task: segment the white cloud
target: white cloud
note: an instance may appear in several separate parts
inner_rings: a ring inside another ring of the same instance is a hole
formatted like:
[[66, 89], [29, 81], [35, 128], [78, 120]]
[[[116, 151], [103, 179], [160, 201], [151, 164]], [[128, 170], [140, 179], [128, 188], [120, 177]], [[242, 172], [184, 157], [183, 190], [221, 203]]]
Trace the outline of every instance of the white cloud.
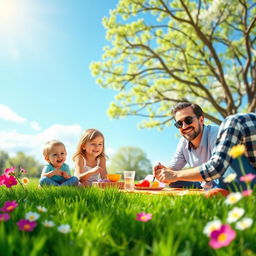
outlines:
[[19, 133], [15, 131], [0, 131], [0, 150], [5, 150], [8, 154], [13, 155], [18, 151], [22, 151], [26, 154], [34, 156], [36, 159], [42, 163], [45, 163], [42, 153], [42, 150], [45, 143], [50, 140], [55, 139], [62, 141], [65, 145], [68, 153], [67, 159], [67, 163], [73, 167], [73, 161], [71, 160], [82, 131], [82, 128], [78, 124], [70, 125], [64, 125], [56, 124], [51, 126], [45, 130], [39, 133], [35, 134], [25, 134]]
[[30, 123], [30, 127], [34, 130], [38, 131], [42, 129], [41, 128], [38, 122], [34, 121], [33, 121], [31, 122]]
[[27, 120], [26, 119], [22, 117], [17, 114], [7, 106], [3, 105], [0, 104], [0, 119], [5, 119], [3, 120], [11, 121], [17, 123], [25, 123]]

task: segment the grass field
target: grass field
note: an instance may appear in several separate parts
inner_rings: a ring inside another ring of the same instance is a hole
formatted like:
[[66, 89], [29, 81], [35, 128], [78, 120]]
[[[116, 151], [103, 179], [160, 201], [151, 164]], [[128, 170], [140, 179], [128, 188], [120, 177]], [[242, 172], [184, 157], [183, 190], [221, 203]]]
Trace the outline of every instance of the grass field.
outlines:
[[[10, 189], [0, 186], [0, 207], [2, 208], [5, 202], [16, 200], [19, 206], [8, 214], [12, 217], [7, 221], [0, 221], [0, 255], [8, 256], [59, 255], [77, 256], [90, 255], [119, 255], [128, 256], [132, 255], [141, 256], [145, 255], [166, 256], [178, 255], [182, 256], [197, 255], [256, 255], [256, 228], [254, 223], [256, 219], [255, 208], [255, 192], [251, 195], [243, 198], [234, 205], [226, 205], [224, 197], [207, 198], [203, 196], [188, 195], [180, 197], [147, 195], [120, 192], [115, 189], [102, 190], [95, 188], [88, 188], [50, 187], [43, 189], [38, 189], [36, 180], [27, 185], [27, 193], [19, 184]], [[244, 230], [237, 230], [234, 223], [230, 224], [236, 233], [236, 237], [228, 246], [218, 249], [213, 249], [208, 245], [210, 238], [202, 233], [207, 223], [217, 218], [223, 223], [227, 223], [228, 212], [235, 207], [239, 207], [245, 210], [244, 216], [254, 219], [253, 225]], [[30, 232], [20, 230], [16, 223], [25, 217], [28, 212], [36, 212], [41, 216], [36, 220], [37, 226]], [[136, 215], [141, 212], [152, 213], [152, 219], [146, 222], [136, 220]], [[57, 229], [62, 224], [70, 224], [70, 230], [66, 229], [67, 233], [63, 233]], [[54, 222], [55, 226], [46, 228], [43, 224], [46, 219]], [[48, 211], [39, 213], [37, 207], [44, 206]]]

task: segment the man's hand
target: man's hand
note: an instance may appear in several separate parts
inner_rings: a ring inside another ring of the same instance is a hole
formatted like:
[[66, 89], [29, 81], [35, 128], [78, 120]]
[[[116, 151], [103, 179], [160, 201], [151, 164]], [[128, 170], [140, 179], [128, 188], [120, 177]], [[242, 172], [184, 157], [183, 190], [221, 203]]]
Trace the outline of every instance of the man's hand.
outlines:
[[177, 172], [172, 170], [171, 168], [161, 168], [163, 169], [158, 169], [155, 171], [154, 169], [155, 176], [157, 179], [158, 180], [164, 183], [168, 183], [166, 184], [172, 183], [178, 181], [177, 176]]
[[159, 162], [156, 166], [153, 167], [153, 176], [156, 177], [156, 171], [159, 169], [167, 168]]

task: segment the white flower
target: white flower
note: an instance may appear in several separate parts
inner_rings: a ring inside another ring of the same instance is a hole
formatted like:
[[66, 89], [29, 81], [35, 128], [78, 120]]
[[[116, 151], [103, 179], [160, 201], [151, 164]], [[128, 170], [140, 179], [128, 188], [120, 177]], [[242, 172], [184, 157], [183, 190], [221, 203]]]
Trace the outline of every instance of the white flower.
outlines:
[[253, 221], [251, 218], [243, 218], [243, 219], [236, 223], [236, 228], [240, 230], [243, 230], [250, 227], [252, 225]]
[[46, 228], [50, 228], [53, 227], [55, 225], [53, 221], [46, 220], [42, 223]]
[[237, 174], [236, 173], [232, 173], [230, 174], [222, 180], [226, 183], [229, 183], [235, 180], [237, 176]]
[[227, 197], [225, 201], [226, 204], [230, 204], [230, 205], [234, 204], [239, 201], [242, 197], [241, 193], [239, 192], [232, 192], [234, 193], [230, 193]]
[[210, 236], [211, 232], [220, 228], [222, 224], [221, 221], [216, 219], [217, 220], [214, 220], [210, 222], [207, 223], [203, 231], [204, 235], [205, 233], [209, 238]]
[[37, 206], [37, 210], [40, 212], [47, 212], [47, 209], [46, 208], [41, 206]]
[[59, 226], [57, 227], [59, 228], [57, 228], [59, 232], [66, 234], [67, 233], [71, 231], [71, 228], [69, 224], [63, 224]]
[[38, 213], [34, 212], [28, 212], [27, 214], [26, 212], [25, 218], [30, 221], [36, 221], [40, 216]]
[[230, 223], [236, 222], [245, 212], [246, 211], [242, 208], [235, 207], [233, 210], [228, 213], [228, 215], [227, 222]]

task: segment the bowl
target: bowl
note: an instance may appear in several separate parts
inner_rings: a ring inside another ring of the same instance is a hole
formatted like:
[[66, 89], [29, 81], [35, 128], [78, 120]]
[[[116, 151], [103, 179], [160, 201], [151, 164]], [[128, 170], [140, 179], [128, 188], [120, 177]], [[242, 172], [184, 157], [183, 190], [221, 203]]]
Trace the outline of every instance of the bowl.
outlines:
[[107, 174], [107, 178], [112, 182], [118, 182], [116, 181], [120, 180], [121, 176], [121, 174]]

